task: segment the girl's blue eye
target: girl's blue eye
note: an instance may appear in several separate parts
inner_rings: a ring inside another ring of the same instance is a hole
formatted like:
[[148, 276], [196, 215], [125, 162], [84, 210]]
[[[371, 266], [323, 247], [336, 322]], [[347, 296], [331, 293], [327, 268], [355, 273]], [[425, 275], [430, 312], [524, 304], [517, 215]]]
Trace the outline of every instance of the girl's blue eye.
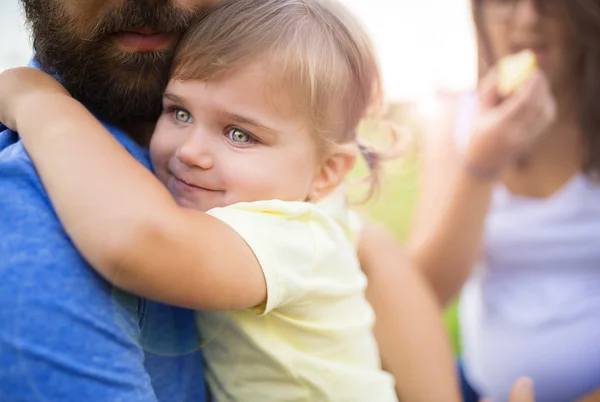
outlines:
[[192, 118], [190, 113], [182, 109], [177, 109], [173, 112], [175, 113], [175, 118], [178, 122], [183, 123], [188, 123], [190, 122]]
[[253, 138], [248, 134], [241, 130], [236, 128], [230, 128], [227, 133], [228, 137], [232, 142], [246, 144], [254, 142]]

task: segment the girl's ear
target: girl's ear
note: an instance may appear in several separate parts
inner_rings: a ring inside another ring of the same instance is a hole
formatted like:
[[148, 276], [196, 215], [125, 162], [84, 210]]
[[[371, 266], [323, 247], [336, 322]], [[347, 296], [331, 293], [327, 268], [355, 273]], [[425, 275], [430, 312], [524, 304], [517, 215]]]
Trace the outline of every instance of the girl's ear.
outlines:
[[322, 164], [320, 168], [317, 172], [313, 181], [309, 195], [309, 199], [314, 202], [328, 195], [343, 182], [346, 176], [356, 163], [357, 155], [357, 149], [355, 144], [336, 144]]

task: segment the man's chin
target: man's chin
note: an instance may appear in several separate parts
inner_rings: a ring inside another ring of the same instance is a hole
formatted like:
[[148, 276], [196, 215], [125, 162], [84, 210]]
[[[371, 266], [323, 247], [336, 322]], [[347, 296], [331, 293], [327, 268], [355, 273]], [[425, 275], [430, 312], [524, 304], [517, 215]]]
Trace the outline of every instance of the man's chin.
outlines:
[[100, 57], [84, 59], [76, 70], [73, 65], [67, 65], [57, 72], [62, 79], [65, 86], [74, 97], [84, 104], [99, 118], [111, 124], [123, 125], [141, 121], [154, 121], [159, 117], [162, 105], [162, 95], [168, 80], [168, 73], [172, 58], [172, 50], [160, 50], [153, 52], [140, 52], [123, 50], [112, 43], [106, 43]]
[[83, 85], [79, 82], [68, 81], [63, 83], [73, 97], [83, 103], [96, 117], [109, 123], [121, 126], [139, 122], [152, 122], [159, 118], [162, 107], [162, 94], [166, 85], [166, 80], [148, 71], [136, 72], [135, 64], [106, 67], [107, 75], [96, 75]]
[[173, 0], [115, 2], [99, 15], [92, 15], [92, 11], [80, 1], [75, 10], [88, 10], [90, 15], [73, 15], [65, 7], [67, 1], [45, 0], [22, 0], [28, 21], [32, 26], [37, 61], [42, 69], [57, 76], [72, 95], [90, 109], [99, 118], [113, 124], [122, 125], [140, 121], [152, 121], [160, 115], [163, 92], [168, 80], [168, 76], [177, 40], [200, 10], [190, 9], [177, 9]]

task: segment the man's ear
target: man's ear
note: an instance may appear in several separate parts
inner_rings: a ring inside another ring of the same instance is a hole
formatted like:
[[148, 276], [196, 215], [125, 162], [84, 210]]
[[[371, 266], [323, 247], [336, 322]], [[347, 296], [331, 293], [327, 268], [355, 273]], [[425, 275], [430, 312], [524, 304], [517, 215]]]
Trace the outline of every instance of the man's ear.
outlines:
[[330, 151], [327, 157], [323, 162], [314, 179], [311, 187], [310, 198], [312, 201], [316, 201], [327, 196], [329, 194], [342, 183], [346, 176], [356, 163], [357, 157], [357, 150], [355, 144], [336, 144]]

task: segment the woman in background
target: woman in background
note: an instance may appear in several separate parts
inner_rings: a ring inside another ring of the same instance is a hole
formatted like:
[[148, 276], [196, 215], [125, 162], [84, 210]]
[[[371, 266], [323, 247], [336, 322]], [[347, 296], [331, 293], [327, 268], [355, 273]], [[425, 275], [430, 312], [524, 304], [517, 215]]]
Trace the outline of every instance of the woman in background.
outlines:
[[[466, 380], [479, 396], [488, 396], [498, 401], [507, 399], [510, 386], [518, 376], [533, 377], [538, 401], [572, 401], [591, 394], [600, 384], [600, 184], [597, 179], [600, 168], [600, 0], [473, 0], [473, 13], [478, 36], [481, 81], [477, 93], [443, 101], [445, 111], [425, 139], [420, 206], [411, 243], [412, 257], [432, 286], [442, 304], [447, 303], [462, 290], [459, 312], [463, 351], [462, 364]], [[517, 92], [503, 100], [498, 94], [495, 65], [499, 58], [530, 48], [536, 54], [539, 68]], [[465, 400], [476, 400], [477, 395], [471, 394]]]

